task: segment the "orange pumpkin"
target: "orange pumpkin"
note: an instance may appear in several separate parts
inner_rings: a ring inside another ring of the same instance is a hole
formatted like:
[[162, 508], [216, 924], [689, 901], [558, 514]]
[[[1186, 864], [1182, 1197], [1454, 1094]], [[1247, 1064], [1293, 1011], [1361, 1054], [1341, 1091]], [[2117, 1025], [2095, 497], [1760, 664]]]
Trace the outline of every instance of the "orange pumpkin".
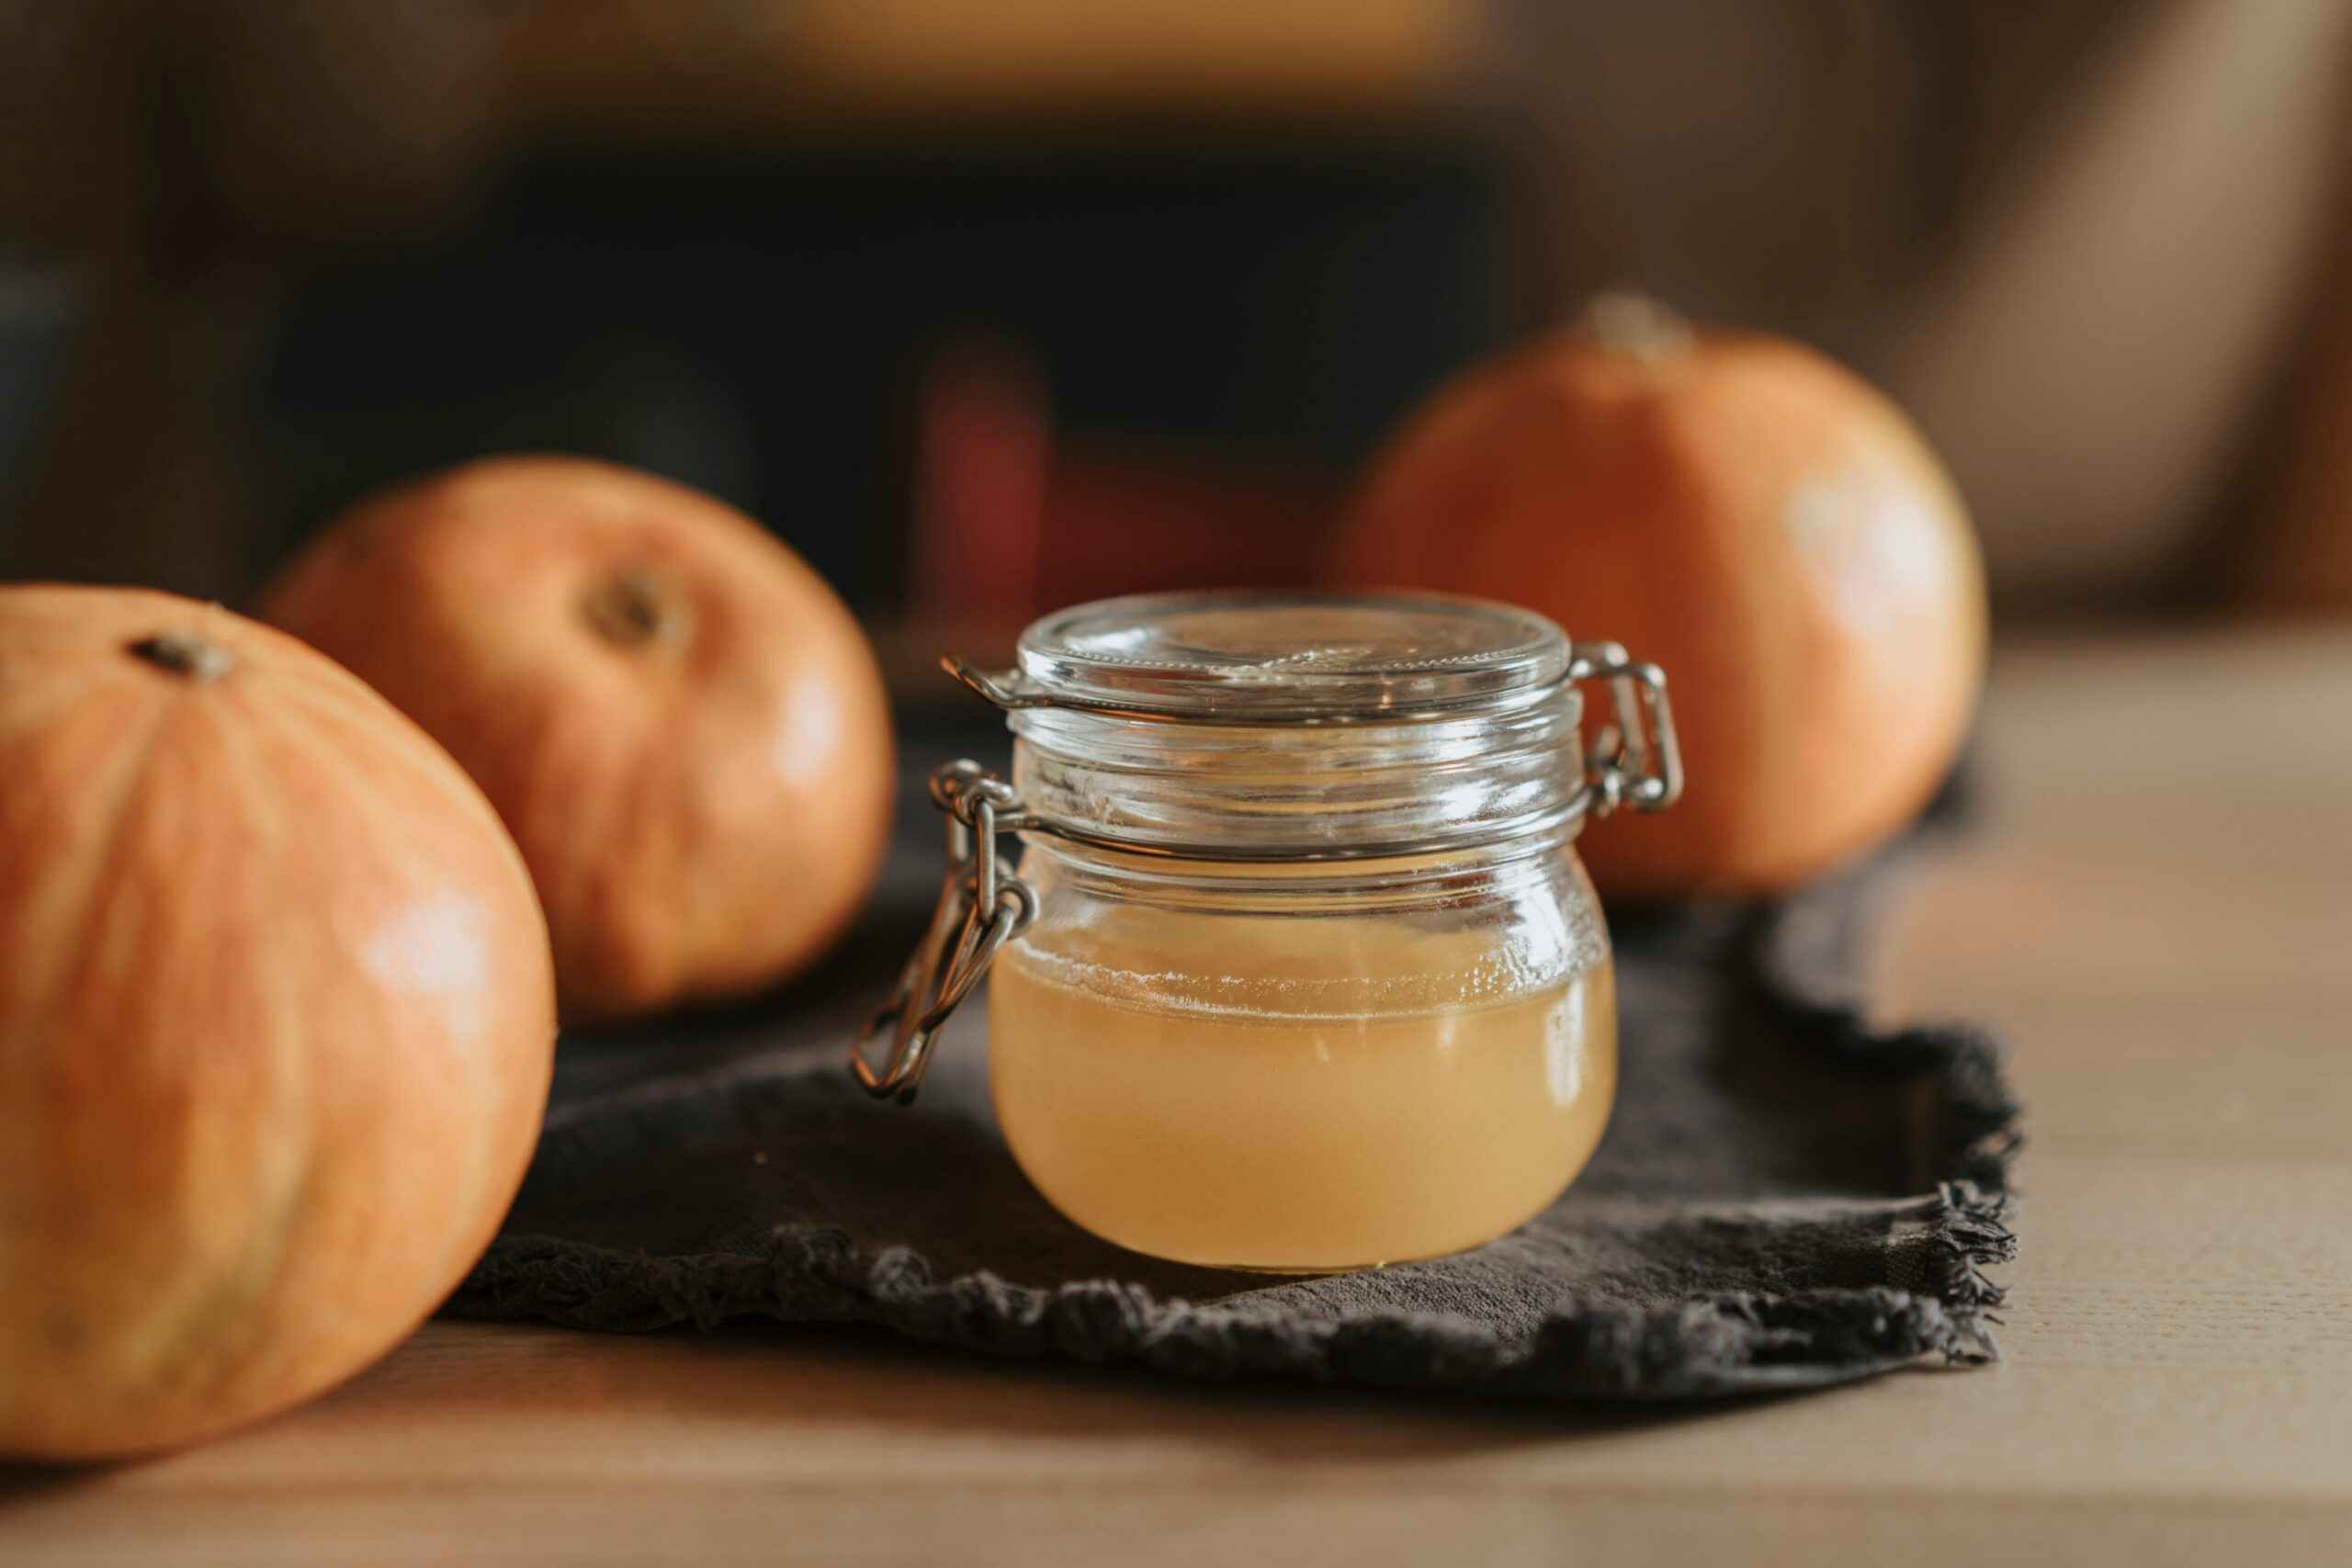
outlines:
[[863, 904], [887, 844], [895, 779], [888, 712], [877, 665], [855, 622], [820, 578], [760, 527], [711, 498], [650, 476], [584, 460], [548, 457], [488, 460], [385, 495], [343, 519], [292, 565], [264, 601], [262, 615], [342, 661], [424, 726], [480, 782], [521, 846], [548, 913], [566, 1017], [607, 1018], [755, 989], [805, 966], [832, 942]]
[[55, 1460], [119, 1455], [181, 1444], [276, 1413], [345, 1379], [398, 1343], [443, 1300], [486, 1245], [517, 1189], [539, 1127], [552, 1062], [555, 1004], [544, 925], [520, 857], [479, 790], [430, 739], [354, 678], [291, 638], [213, 607], [147, 591], [0, 587], [0, 1455]]
[[1888, 400], [1841, 367], [1792, 342], [1759, 335], [1690, 332], [1646, 301], [1612, 299], [1584, 322], [1476, 369], [1432, 397], [1378, 458], [1326, 562], [1335, 583], [1449, 590], [1511, 601], [1547, 613], [1577, 637], [1615, 640], [1666, 670], [1689, 774], [1682, 804], [1658, 818], [1625, 813], [1589, 827], [1581, 849], [1602, 890], [1635, 901], [1781, 890], [1886, 837], [1917, 814], [1956, 758], [1982, 682], [1986, 615], [1980, 558], [1955, 487], [1919, 434]]

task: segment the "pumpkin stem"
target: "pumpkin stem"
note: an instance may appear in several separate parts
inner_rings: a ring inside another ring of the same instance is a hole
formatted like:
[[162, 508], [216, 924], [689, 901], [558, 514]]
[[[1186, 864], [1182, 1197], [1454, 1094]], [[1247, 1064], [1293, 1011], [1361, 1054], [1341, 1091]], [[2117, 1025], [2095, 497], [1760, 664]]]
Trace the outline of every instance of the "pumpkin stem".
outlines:
[[694, 630], [695, 616], [690, 604], [672, 581], [646, 569], [630, 569], [618, 572], [592, 588], [581, 600], [582, 612], [593, 629], [617, 647], [632, 648], [651, 644], [683, 643]]
[[234, 667], [234, 658], [218, 645], [194, 633], [165, 630], [131, 644], [129, 652], [165, 671], [203, 683], [219, 678]]
[[1686, 352], [1694, 344], [1694, 334], [1687, 320], [1669, 307], [1645, 294], [1630, 290], [1615, 290], [1598, 295], [1586, 305], [1577, 327], [1602, 347], [1654, 366]]

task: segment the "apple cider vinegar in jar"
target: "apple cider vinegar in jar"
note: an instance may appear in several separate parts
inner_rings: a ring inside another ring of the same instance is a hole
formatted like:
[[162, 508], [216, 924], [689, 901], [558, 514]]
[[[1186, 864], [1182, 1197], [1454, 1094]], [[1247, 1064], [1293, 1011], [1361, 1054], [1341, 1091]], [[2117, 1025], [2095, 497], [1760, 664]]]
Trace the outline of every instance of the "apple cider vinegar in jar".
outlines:
[[[934, 775], [933, 795], [948, 815], [950, 874], [936, 920], [896, 996], [860, 1041], [857, 1073], [875, 1094], [910, 1100], [946, 1014], [988, 975], [992, 1098], [1007, 1145], [1039, 1192], [1081, 1227], [1136, 1251], [1207, 1266], [1315, 1272], [1427, 1258], [1474, 1247], [1531, 1220], [1571, 1182], [1598, 1145], [1614, 1094], [1617, 1026], [1606, 929], [1571, 844], [1587, 811], [1667, 806], [1680, 786], [1661, 676], [1611, 645], [1573, 645], [1539, 615], [1481, 602], [1406, 596], [1152, 595], [1079, 606], [1030, 627], [1012, 672], [955, 671], [1009, 713], [1017, 745], [1010, 783], [955, 762]], [[1586, 681], [1606, 682], [1612, 709], [1602, 744], [1587, 752], [1580, 723]], [[998, 853], [1006, 834], [1022, 843], [1017, 873]], [[877, 1069], [864, 1049], [879, 1033], [890, 1048]]]

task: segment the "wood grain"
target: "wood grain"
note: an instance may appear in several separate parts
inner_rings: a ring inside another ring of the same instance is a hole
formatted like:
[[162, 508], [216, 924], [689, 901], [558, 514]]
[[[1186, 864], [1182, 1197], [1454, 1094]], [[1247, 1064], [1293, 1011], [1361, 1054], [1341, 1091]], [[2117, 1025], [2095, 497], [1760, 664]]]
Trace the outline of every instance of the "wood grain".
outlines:
[[1520, 1563], [1730, 1558], [1751, 1563], [1980, 1562], [1996, 1554], [2075, 1563], [2352, 1562], [2352, 635], [2264, 634], [2041, 644], [2004, 654], [1987, 716], [1988, 821], [1931, 870], [1888, 934], [1888, 1010], [1986, 1014], [2016, 1040], [2031, 1135], [2004, 1366], [1982, 1372], [1917, 1371], [1826, 1395], [1652, 1418], [1464, 1408], [1340, 1392], [1195, 1387], [1057, 1364], [991, 1361], [857, 1329], [734, 1328], [707, 1337], [594, 1337], [534, 1327], [436, 1325], [355, 1385], [293, 1416], [211, 1448], [120, 1471], [0, 1478], [0, 1561], [10, 1564], [734, 1561], [1031, 1563], [1260, 1560]]

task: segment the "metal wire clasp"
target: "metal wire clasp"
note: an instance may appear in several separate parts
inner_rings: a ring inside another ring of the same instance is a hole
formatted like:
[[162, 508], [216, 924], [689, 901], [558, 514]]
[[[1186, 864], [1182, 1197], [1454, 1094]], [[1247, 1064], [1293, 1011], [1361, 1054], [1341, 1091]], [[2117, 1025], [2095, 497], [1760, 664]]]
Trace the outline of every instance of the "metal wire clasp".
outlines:
[[1647, 813], [1669, 807], [1683, 791], [1683, 772], [1663, 672], [1656, 664], [1634, 662], [1621, 644], [1606, 642], [1572, 644], [1566, 677], [1573, 681], [1607, 680], [1611, 687], [1613, 718], [1595, 739], [1585, 756], [1588, 778], [1580, 792], [1582, 807], [1593, 816], [1606, 816], [1624, 804]]
[[[932, 800], [945, 815], [947, 875], [927, 932], [899, 977], [891, 997], [860, 1030], [850, 1047], [853, 1071], [868, 1094], [906, 1105], [915, 1101], [938, 1032], [984, 974], [999, 949], [1035, 919], [1038, 905], [1034, 890], [1000, 862], [996, 836], [1017, 829], [1025, 820], [1011, 785], [967, 759], [936, 768], [929, 783]], [[892, 1042], [886, 1064], [877, 1071], [867, 1060], [868, 1043], [888, 1029]]]

